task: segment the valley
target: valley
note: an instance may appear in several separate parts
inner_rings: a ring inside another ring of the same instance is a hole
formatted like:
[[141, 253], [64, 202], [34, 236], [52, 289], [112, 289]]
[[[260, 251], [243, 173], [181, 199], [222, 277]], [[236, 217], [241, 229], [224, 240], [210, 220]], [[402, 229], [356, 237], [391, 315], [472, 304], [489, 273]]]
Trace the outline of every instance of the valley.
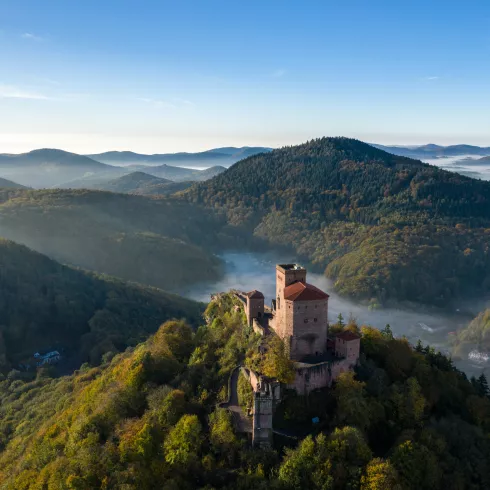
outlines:
[[[340, 295], [336, 292], [332, 281], [319, 273], [309, 272], [308, 275], [310, 283], [327, 292], [330, 296], [328, 317], [331, 324], [337, 323], [340, 313], [346, 323], [353, 317], [359, 325], [369, 325], [382, 330], [388, 323], [397, 337], [406, 337], [412, 345], [416, 345], [419, 339], [424, 343], [432, 346], [448, 355], [452, 354], [452, 333], [466, 327], [483, 305], [475, 303], [462, 303], [460, 307], [451, 311], [412, 305], [401, 304], [397, 307], [372, 309], [365, 303], [354, 301]], [[270, 251], [268, 252], [229, 252], [218, 255], [224, 263], [224, 276], [217, 281], [211, 281], [179, 290], [178, 293], [195, 301], [208, 302], [215, 293], [228, 291], [234, 289], [241, 291], [249, 291], [257, 289], [264, 293], [266, 304], [270, 304], [275, 294], [275, 277], [273, 271], [276, 263], [294, 263], [298, 260], [294, 255]], [[466, 356], [454, 360], [456, 366], [470, 375], [479, 375], [487, 365], [471, 362]]]
[[[339, 314], [381, 328], [390, 323], [396, 335], [407, 337], [414, 345], [419, 338], [449, 354], [452, 350], [448, 334], [464, 328], [479, 312], [473, 299], [480, 299], [483, 310], [490, 262], [486, 247], [489, 222], [488, 184], [403, 157], [394, 156], [360, 142], [344, 138], [326, 138], [298, 146], [250, 156], [201, 184], [154, 176], [162, 171], [213, 174], [213, 168], [199, 171], [164, 164], [151, 166], [154, 175], [127, 167], [113, 167], [122, 174], [107, 181], [107, 173], [95, 173], [78, 181], [81, 189], [32, 190], [11, 188], [0, 191], [0, 235], [44, 254], [61, 263], [121, 278], [207, 302], [212, 293], [236, 288], [244, 290], [260, 285], [270, 301], [273, 283], [267, 272], [270, 264], [282, 260], [302, 263], [312, 270], [312, 282], [331, 294], [329, 320], [334, 323]], [[466, 352], [456, 364], [468, 372], [477, 372], [483, 367], [470, 365]]]
[[[0, 190], [0, 236], [25, 245], [60, 262], [111, 275], [171, 291], [183, 285], [220, 277], [221, 262], [213, 255], [220, 241], [234, 243], [235, 238], [227, 234], [220, 219], [205, 210], [198, 210], [181, 201], [86, 190], [5, 190]], [[222, 233], [216, 238], [208, 232]]]
[[0, 6], [0, 490], [490, 490], [490, 67], [488, 63], [490, 2], [363, 2], [216, 2], [4, 0]]

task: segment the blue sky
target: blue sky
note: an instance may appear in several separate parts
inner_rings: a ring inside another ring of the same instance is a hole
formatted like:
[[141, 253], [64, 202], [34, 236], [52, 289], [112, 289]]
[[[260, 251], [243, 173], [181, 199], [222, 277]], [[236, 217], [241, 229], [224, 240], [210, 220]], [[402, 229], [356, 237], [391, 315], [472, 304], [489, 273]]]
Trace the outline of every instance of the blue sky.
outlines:
[[490, 145], [490, 4], [489, 0], [455, 1], [376, 1], [283, 1], [268, 0], [240, 2], [207, 0], [142, 1], [106, 0], [102, 1], [0, 0], [0, 152], [20, 152], [43, 146], [88, 153], [114, 149], [144, 152], [194, 151], [219, 146], [265, 145], [273, 147], [299, 143], [314, 137], [342, 135], [385, 144], [462, 143]]

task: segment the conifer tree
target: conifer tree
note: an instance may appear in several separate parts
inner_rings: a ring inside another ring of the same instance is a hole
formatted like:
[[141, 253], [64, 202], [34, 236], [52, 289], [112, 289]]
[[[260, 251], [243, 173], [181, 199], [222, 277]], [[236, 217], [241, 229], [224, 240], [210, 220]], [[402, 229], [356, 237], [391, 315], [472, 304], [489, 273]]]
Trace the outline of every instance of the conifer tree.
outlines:
[[482, 373], [477, 380], [478, 386], [478, 392], [480, 396], [489, 396], [490, 392], [488, 384], [488, 382], [484, 373], [482, 371]]

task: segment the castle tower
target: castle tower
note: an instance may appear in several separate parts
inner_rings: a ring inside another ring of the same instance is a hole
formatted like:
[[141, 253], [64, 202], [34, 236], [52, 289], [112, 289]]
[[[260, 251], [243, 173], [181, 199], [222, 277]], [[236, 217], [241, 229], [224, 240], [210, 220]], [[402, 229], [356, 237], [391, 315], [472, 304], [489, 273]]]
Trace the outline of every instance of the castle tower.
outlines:
[[260, 323], [264, 315], [264, 302], [265, 302], [263, 293], [257, 290], [253, 290], [246, 294], [246, 307], [245, 312], [247, 317], [248, 325], [251, 326], [253, 319], [257, 319]]
[[296, 282], [306, 283], [306, 269], [297, 264], [278, 264], [276, 267], [276, 318], [275, 329], [278, 335], [283, 339], [285, 335], [285, 314], [286, 310], [284, 300], [284, 292], [285, 288]]
[[297, 361], [318, 362], [327, 351], [328, 315], [328, 294], [306, 282], [306, 269], [296, 264], [282, 264], [276, 266], [276, 304], [274, 328], [277, 334], [282, 338], [285, 343], [291, 359]]

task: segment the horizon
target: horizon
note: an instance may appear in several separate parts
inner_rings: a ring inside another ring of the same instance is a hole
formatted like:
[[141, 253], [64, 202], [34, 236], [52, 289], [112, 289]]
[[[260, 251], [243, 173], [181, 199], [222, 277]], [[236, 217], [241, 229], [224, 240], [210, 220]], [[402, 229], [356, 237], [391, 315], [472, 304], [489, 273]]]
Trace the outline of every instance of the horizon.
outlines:
[[0, 7], [0, 61], [3, 69], [0, 78], [0, 150], [7, 153], [22, 153], [38, 148], [53, 147], [84, 154], [112, 151], [131, 151], [148, 154], [202, 151], [221, 146], [289, 146], [326, 135], [340, 135], [385, 145], [420, 145], [435, 141], [440, 145], [467, 144], [490, 147], [490, 67], [481, 61], [488, 59], [490, 4], [477, 0], [470, 9], [437, 0], [428, 5], [420, 0], [404, 5], [383, 0], [367, 3], [357, 0], [344, 4], [317, 1], [304, 5], [291, 2], [253, 2], [243, 6], [218, 1], [146, 2], [144, 8], [130, 1], [87, 2], [61, 5], [53, 0], [42, 2], [5, 0]]
[[[159, 152], [148, 153], [135, 151], [132, 149], [108, 149], [95, 152], [80, 152], [60, 147], [34, 147], [21, 152], [5, 151], [0, 147], [0, 155], [6, 155], [10, 154], [15, 155], [23, 154], [39, 150], [58, 150], [90, 157], [90, 156], [108, 153], [132, 153], [149, 156], [156, 155], [166, 155], [189, 154], [203, 153], [216, 150], [222, 148], [234, 148], [238, 149], [261, 147], [273, 150], [284, 148], [290, 146], [297, 146], [305, 144], [309, 141], [316, 139], [341, 137], [343, 136], [321, 136], [317, 138], [311, 138], [302, 142], [289, 145], [283, 145], [278, 147], [274, 147], [258, 145], [246, 145], [240, 146], [226, 145], [219, 145], [215, 147], [207, 147], [193, 151], [180, 150], [168, 152], [163, 151]], [[486, 148], [490, 148], [490, 145], [473, 145], [465, 143], [456, 143], [447, 145], [431, 142], [419, 144], [409, 144], [405, 145], [395, 144], [387, 144], [376, 142], [371, 142], [359, 140], [363, 143], [373, 146], [378, 145], [395, 148], [401, 148], [414, 149], [431, 145], [443, 147], [458, 146], [470, 146]], [[359, 138], [350, 138], [354, 140]]]

